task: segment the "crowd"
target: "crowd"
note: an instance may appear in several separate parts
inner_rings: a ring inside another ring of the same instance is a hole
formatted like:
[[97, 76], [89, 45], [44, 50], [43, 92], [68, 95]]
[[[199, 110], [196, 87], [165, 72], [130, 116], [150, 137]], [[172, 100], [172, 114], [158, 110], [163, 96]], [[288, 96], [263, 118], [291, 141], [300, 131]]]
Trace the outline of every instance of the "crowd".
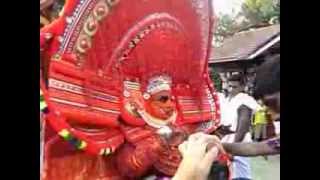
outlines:
[[[233, 180], [245, 180], [252, 179], [250, 171], [247, 157], [280, 154], [280, 133], [273, 138], [267, 139], [266, 127], [267, 121], [267, 108], [270, 121], [280, 121], [280, 55], [276, 55], [271, 59], [267, 61], [257, 69], [256, 82], [254, 92], [254, 97], [259, 100], [259, 104], [255, 102], [253, 98], [245, 94], [241, 93], [241, 82], [238, 77], [230, 79], [230, 83], [229, 90], [230, 94], [226, 96], [225, 102], [220, 103], [229, 105], [223, 109], [228, 112], [222, 112], [222, 119], [226, 116], [234, 116], [227, 120], [234, 120], [230, 122], [222, 120], [223, 125], [228, 126], [235, 131], [235, 134], [224, 135], [222, 139], [215, 136], [199, 133], [191, 135], [188, 140], [178, 147], [183, 156], [183, 160], [174, 178], [176, 180], [193, 180], [191, 179], [203, 180], [210, 179], [210, 168], [212, 168], [212, 163], [221, 151], [229, 153], [233, 156], [232, 161], [233, 166], [232, 177]], [[249, 123], [251, 118], [250, 113], [254, 112], [254, 120], [255, 130], [253, 139], [257, 142], [250, 142]]]

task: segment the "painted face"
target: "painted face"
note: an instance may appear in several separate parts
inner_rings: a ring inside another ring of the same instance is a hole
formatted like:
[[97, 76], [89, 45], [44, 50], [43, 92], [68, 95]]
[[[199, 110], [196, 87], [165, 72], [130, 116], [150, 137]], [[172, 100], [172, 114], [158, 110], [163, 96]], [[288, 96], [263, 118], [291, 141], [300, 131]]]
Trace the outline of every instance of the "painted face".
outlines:
[[162, 120], [166, 120], [172, 116], [176, 109], [175, 102], [174, 104], [173, 97], [170, 91], [166, 90], [162, 91], [161, 91], [152, 95], [151, 95], [150, 99], [146, 102], [146, 111], [151, 115]]

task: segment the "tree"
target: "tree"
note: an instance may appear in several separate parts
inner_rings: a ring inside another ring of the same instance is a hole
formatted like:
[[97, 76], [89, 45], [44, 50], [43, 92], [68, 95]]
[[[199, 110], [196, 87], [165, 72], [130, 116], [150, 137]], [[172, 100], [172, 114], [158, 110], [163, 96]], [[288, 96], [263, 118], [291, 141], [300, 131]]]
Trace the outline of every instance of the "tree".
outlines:
[[242, 5], [242, 10], [241, 14], [245, 16], [250, 22], [253, 25], [257, 25], [266, 23], [270, 23], [270, 21], [277, 22], [279, 22], [280, 12], [280, 5], [279, 1], [273, 0], [245, 0], [243, 4]]
[[217, 72], [214, 68], [210, 68], [209, 75], [210, 73], [210, 77], [214, 84], [215, 88], [218, 92], [221, 92], [222, 90], [222, 81], [219, 74]]
[[241, 11], [237, 14], [229, 15], [231, 14], [219, 14], [217, 19], [217, 23], [215, 29], [213, 43], [213, 47], [217, 47], [221, 46], [225, 38], [229, 37], [233, 35], [238, 32], [247, 30], [251, 28], [263, 27], [272, 24], [280, 23], [280, 0], [244, 0], [241, 7]]
[[224, 14], [226, 15], [221, 15], [221, 16], [217, 18], [217, 22], [214, 34], [214, 39], [213, 44], [215, 47], [219, 47], [222, 43], [225, 38], [231, 36], [235, 33], [237, 28], [235, 22], [234, 24], [234, 20], [230, 15]]
[[221, 46], [225, 38], [227, 38], [233, 36], [234, 34], [243, 30], [250, 26], [250, 22], [246, 19], [242, 16], [244, 15], [239, 14], [235, 16], [234, 17], [227, 14], [223, 14], [225, 15], [221, 15], [217, 18], [217, 22], [214, 34], [213, 45], [215, 47], [217, 47]]

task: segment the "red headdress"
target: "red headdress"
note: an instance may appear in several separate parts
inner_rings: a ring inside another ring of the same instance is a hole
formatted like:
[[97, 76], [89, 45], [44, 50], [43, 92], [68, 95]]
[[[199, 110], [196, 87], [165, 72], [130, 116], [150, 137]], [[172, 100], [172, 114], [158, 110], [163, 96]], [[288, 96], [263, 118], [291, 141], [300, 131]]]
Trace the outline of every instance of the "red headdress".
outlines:
[[[106, 126], [115, 129], [113, 133], [117, 134], [116, 129], [119, 125], [119, 116], [124, 113], [123, 107], [129, 95], [125, 93], [128, 88], [144, 93], [148, 91], [148, 84], [150, 79], [164, 75], [170, 77], [171, 81], [170, 85], [175, 98], [178, 110], [179, 124], [191, 123], [203, 121], [209, 121], [214, 123], [205, 130], [211, 133], [219, 122], [219, 107], [216, 94], [207, 71], [209, 50], [211, 45], [211, 31], [213, 24], [213, 19], [211, 7], [211, 2], [205, 0], [74, 0], [68, 0], [61, 17], [50, 25], [41, 30], [43, 36], [49, 33], [53, 36], [47, 54], [50, 58], [47, 98], [50, 112], [49, 123], [62, 136], [67, 139], [72, 139], [69, 134], [80, 139], [76, 143], [80, 149], [86, 149], [92, 153], [101, 153], [101, 149], [107, 147], [108, 143], [96, 145], [87, 135], [70, 129], [69, 120], [90, 124]], [[128, 124], [140, 126], [145, 122], [128, 118], [124, 114], [123, 118]], [[116, 146], [120, 145], [123, 140], [115, 135]]]

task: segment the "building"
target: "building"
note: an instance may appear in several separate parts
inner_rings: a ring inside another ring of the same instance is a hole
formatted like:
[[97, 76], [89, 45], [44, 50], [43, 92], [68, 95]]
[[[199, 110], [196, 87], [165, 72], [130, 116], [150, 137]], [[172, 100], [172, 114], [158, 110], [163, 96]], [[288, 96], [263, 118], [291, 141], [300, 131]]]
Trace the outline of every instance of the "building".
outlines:
[[211, 53], [212, 53], [209, 59], [209, 66], [219, 73], [222, 81], [223, 88], [227, 82], [227, 77], [234, 73], [238, 73], [243, 74], [246, 81], [246, 89], [249, 94], [252, 90], [255, 73], [255, 68], [265, 61], [270, 56], [274, 54], [280, 54], [280, 24], [265, 27], [253, 29], [237, 33], [231, 37], [226, 39], [225, 40], [222, 46], [212, 49]]

